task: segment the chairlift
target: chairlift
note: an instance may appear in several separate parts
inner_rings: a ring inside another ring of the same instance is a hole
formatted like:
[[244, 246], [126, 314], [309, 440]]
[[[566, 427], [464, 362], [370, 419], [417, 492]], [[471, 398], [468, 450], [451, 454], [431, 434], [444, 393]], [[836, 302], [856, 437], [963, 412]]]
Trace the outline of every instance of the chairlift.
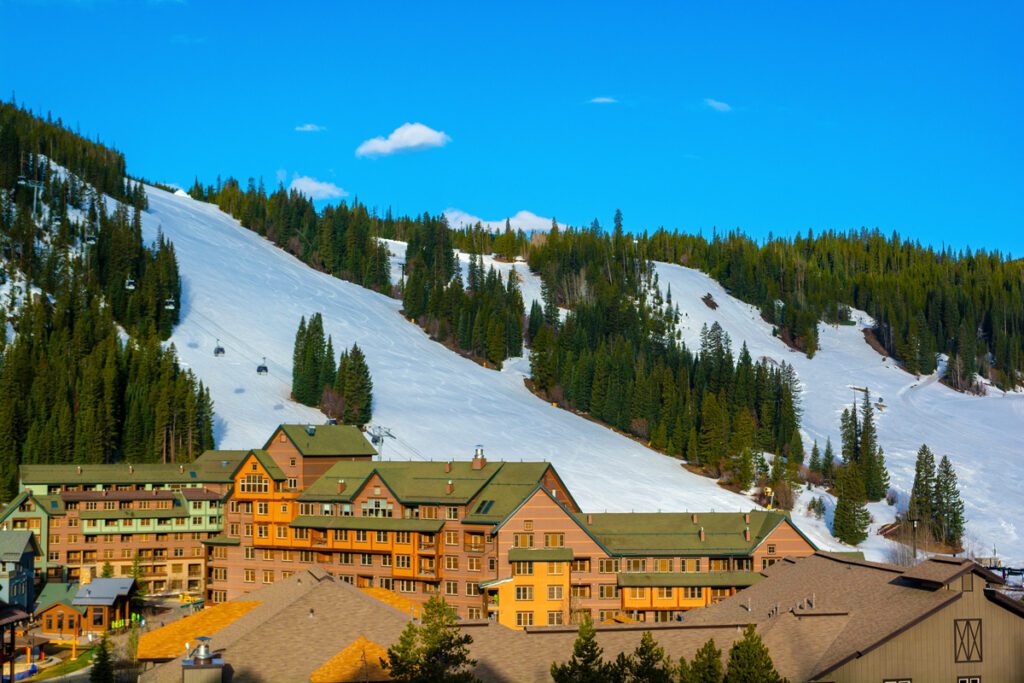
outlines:
[[258, 365], [256, 370], [258, 375], [267, 375], [269, 371], [267, 366], [265, 357], [263, 357], [262, 362]]
[[225, 355], [225, 351], [224, 347], [220, 343], [218, 338], [215, 345], [214, 352], [215, 357], [220, 357]]
[[173, 310], [177, 307], [173, 298], [167, 298], [164, 302], [164, 310]]
[[125, 280], [124, 289], [128, 291], [136, 291], [136, 282], [133, 278], [129, 278]]
[[90, 246], [94, 246], [97, 242], [97, 238], [95, 234], [89, 232], [85, 239], [85, 243]]

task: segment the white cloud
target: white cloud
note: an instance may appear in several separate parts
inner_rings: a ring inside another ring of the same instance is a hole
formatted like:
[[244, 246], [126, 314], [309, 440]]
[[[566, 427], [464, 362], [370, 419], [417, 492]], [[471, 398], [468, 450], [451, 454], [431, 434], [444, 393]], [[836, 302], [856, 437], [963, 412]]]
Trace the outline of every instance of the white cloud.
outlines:
[[299, 126], [296, 126], [294, 130], [298, 132], [321, 132], [327, 129], [322, 126], [312, 123], [307, 123]]
[[[504, 230], [505, 224], [505, 219], [495, 220], [486, 220], [454, 208], [449, 208], [443, 212], [450, 226], [454, 228], [473, 226], [479, 223], [485, 228], [493, 231]], [[539, 216], [529, 211], [522, 210], [508, 218], [513, 229], [521, 229], [525, 231], [546, 231], [551, 229], [552, 219]]]
[[619, 102], [616, 98], [604, 96], [596, 97], [589, 100], [589, 103], [598, 104], [614, 104]]
[[710, 98], [705, 98], [704, 103], [710, 108], [719, 112], [729, 112], [733, 109], [728, 103]]
[[443, 146], [450, 142], [452, 138], [442, 131], [437, 131], [421, 123], [407, 123], [396, 129], [386, 138], [380, 136], [369, 139], [360, 144], [355, 153], [360, 157], [373, 157], [390, 155], [403, 150], [417, 150]]
[[306, 176], [296, 176], [292, 180], [289, 186], [289, 190], [296, 190], [315, 200], [332, 199], [336, 199], [348, 196], [348, 193], [342, 188], [330, 182], [318, 180], [314, 178]]

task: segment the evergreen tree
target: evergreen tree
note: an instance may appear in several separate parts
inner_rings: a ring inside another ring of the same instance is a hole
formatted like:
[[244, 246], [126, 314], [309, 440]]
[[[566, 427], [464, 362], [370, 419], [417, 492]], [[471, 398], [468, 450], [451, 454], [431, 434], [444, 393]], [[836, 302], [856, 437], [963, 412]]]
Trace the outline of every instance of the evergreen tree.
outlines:
[[754, 479], [754, 461], [753, 454], [750, 448], [745, 448], [738, 459], [738, 463], [734, 473], [734, 481], [739, 490], [746, 491], [752, 486]]
[[459, 629], [456, 612], [441, 598], [433, 595], [424, 606], [420, 625], [410, 621], [403, 632], [397, 644], [388, 649], [388, 659], [381, 659], [381, 664], [389, 673], [391, 680], [407, 683], [473, 683], [480, 680], [470, 672], [477, 662], [469, 657], [469, 646], [473, 641], [472, 637]]
[[674, 683], [675, 668], [672, 664], [670, 659], [665, 653], [664, 649], [657, 644], [650, 631], [645, 631], [642, 635], [640, 643], [635, 650], [627, 667], [628, 674], [626, 680], [630, 683]]
[[362, 350], [355, 343], [347, 354], [345, 362], [344, 395], [345, 412], [342, 418], [344, 423], [362, 426], [370, 422], [372, 418], [373, 384], [369, 369]]
[[89, 679], [90, 683], [114, 683], [115, 677], [114, 666], [110, 650], [110, 644], [105, 633], [101, 639], [99, 644], [96, 649], [91, 668], [89, 672]]
[[100, 577], [103, 578], [114, 578], [114, 568], [112, 564], [107, 560], [102, 566]]
[[935, 481], [933, 498], [934, 506], [933, 527], [935, 531], [935, 536], [947, 545], [959, 548], [961, 546], [965, 523], [964, 506], [959, 493], [956, 474], [949, 457], [944, 455], [940, 461]]
[[918, 452], [915, 467], [915, 475], [908, 508], [909, 519], [917, 519], [926, 524], [930, 524], [935, 517], [935, 510], [934, 499], [936, 479], [936, 473], [934, 456], [926, 444], [922, 444]]
[[596, 642], [596, 633], [591, 620], [586, 619], [580, 623], [578, 635], [573, 647], [573, 654], [566, 663], [553, 663], [551, 667], [551, 677], [555, 683], [605, 683], [611, 674], [611, 666], [602, 659], [603, 650]]
[[835, 458], [830, 438], [830, 437], [826, 439], [826, 444], [821, 467], [823, 476], [828, 480], [832, 480], [834, 478], [835, 470]]
[[860, 436], [858, 446], [859, 457], [873, 457], [878, 447], [876, 430], [874, 423], [874, 411], [870, 399], [870, 391], [865, 390], [861, 406]]
[[744, 637], [734, 643], [730, 650], [725, 676], [725, 683], [781, 683], [783, 679], [776, 671], [768, 650], [763, 643], [754, 625], [750, 624], [744, 630]]
[[689, 681], [704, 683], [722, 683], [724, 679], [722, 665], [722, 651], [716, 647], [714, 640], [710, 639], [696, 652], [690, 665]]
[[811, 472], [824, 475], [820, 452], [818, 446], [817, 439], [813, 443], [810, 459], [808, 467]]
[[855, 463], [850, 463], [839, 468], [837, 480], [837, 502], [833, 522], [833, 535], [840, 540], [850, 545], [856, 545], [867, 539], [867, 532], [870, 521], [870, 516], [866, 507], [863, 480]]

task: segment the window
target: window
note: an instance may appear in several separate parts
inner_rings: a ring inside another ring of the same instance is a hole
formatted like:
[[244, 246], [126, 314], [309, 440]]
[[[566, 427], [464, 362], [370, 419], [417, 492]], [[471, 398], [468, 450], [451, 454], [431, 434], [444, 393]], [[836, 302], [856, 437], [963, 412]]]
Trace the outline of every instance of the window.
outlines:
[[457, 546], [459, 542], [459, 531], [444, 531], [444, 544], [451, 546]]
[[775, 558], [762, 558], [761, 563], [761, 569], [765, 569], [775, 564], [778, 560]]
[[399, 592], [410, 593], [416, 592], [416, 582], [409, 580], [398, 580], [398, 588]]
[[253, 525], [251, 524], [244, 524], [243, 528], [243, 532], [245, 537], [252, 537]]
[[338, 560], [339, 564], [348, 565], [353, 564], [353, 557], [352, 553], [343, 552], [338, 554]]
[[563, 600], [563, 586], [559, 585], [549, 585], [547, 589], [548, 595], [548, 600]]
[[657, 587], [657, 599], [670, 599], [674, 598], [674, 589], [671, 587]]
[[244, 559], [249, 560], [255, 559], [255, 547], [248, 546], [244, 548]]
[[373, 562], [373, 555], [368, 553], [362, 553], [360, 559], [360, 564], [363, 566], [372, 566]]
[[333, 540], [337, 542], [348, 542], [348, 530], [336, 529], [333, 532]]
[[258, 524], [257, 527], [257, 538], [269, 538], [269, 530], [268, 525], [264, 524]]
[[564, 547], [564, 533], [545, 533], [544, 538], [544, 543], [546, 548], [559, 548]]
[[361, 506], [361, 514], [365, 517], [385, 517], [389, 518], [393, 516], [393, 503], [383, 498], [372, 498], [363, 502]]
[[513, 575], [533, 575], [533, 564], [530, 562], [514, 562], [512, 566], [513, 568]]
[[564, 563], [560, 562], [548, 562], [547, 565], [547, 570], [548, 574], [553, 576], [558, 575], [562, 575], [564, 572]]
[[411, 555], [395, 555], [395, 567], [402, 569], [407, 569], [411, 568]]
[[482, 564], [480, 557], [467, 557], [467, 571], [477, 572], [481, 571]]
[[257, 515], [268, 515], [268, 502], [257, 502]]
[[458, 556], [447, 555], [449, 556], [445, 556], [445, 570], [458, 570], [459, 566], [459, 560]]
[[411, 533], [406, 531], [395, 532], [395, 544], [407, 544], [411, 543]]
[[303, 563], [313, 563], [315, 560], [313, 551], [304, 551], [300, 551], [300, 556], [299, 561]]
[[673, 562], [671, 558], [657, 558], [653, 560], [653, 572], [663, 573], [666, 572], [671, 572], [673, 569]]
[[296, 458], [292, 457], [294, 458], [290, 458], [289, 463], [292, 467], [296, 466]]
[[[882, 683], [912, 683], [912, 678], [895, 678], [893, 679], [885, 679]], [[958, 677], [958, 683], [966, 683], [972, 679], [965, 677]], [[980, 679], [973, 679], [976, 680], [980, 682]]]
[[448, 595], [454, 596], [459, 594], [459, 581], [445, 581], [445, 594]]
[[244, 569], [244, 583], [255, 583], [255, 569]]
[[570, 586], [570, 595], [575, 598], [591, 598], [591, 586], [588, 584], [578, 584]]
[[973, 573], [968, 573], [961, 577], [961, 590], [969, 592], [969, 591], [973, 591]]
[[[981, 676], [958, 676], [957, 683], [981, 683]], [[910, 679], [906, 679], [906, 683], [912, 683]], [[905, 683], [902, 680], [898, 683]]]
[[467, 610], [467, 619], [472, 620], [478, 620], [482, 619], [482, 608], [478, 607], [469, 607]]
[[524, 627], [533, 626], [534, 620], [533, 612], [525, 611], [516, 612], [516, 625], [519, 627]]
[[457, 521], [459, 518], [459, 508], [455, 506], [448, 506], [446, 509], [446, 520]]
[[533, 534], [529, 533], [515, 533], [513, 540], [513, 547], [518, 548], [533, 548]]
[[683, 587], [683, 597], [686, 599], [703, 599], [703, 587]]
[[590, 560], [586, 558], [582, 559], [577, 559], [572, 562], [572, 572], [590, 572]]
[[437, 519], [437, 510], [436, 506], [422, 506], [418, 508], [419, 513], [419, 517], [425, 519]]
[[615, 573], [619, 571], [619, 559], [603, 558], [599, 560], [599, 572], [604, 574]]
[[274, 570], [263, 570], [262, 575], [262, 580], [264, 584], [270, 584], [274, 582]]
[[982, 619], [954, 619], [954, 654], [956, 663], [982, 663]]
[[547, 611], [547, 621], [548, 625], [564, 625], [564, 613], [561, 611]]
[[[267, 478], [257, 474], [247, 474], [242, 480], [240, 484], [240, 492], [245, 493], [267, 493], [269, 490], [269, 483]], [[256, 465], [254, 462], [251, 468], [256, 469]]]
[[298, 489], [297, 478], [292, 477], [287, 479], [286, 484], [288, 490], [292, 490], [293, 491]]
[[262, 552], [262, 559], [265, 561], [273, 561], [275, 553], [272, 549], [264, 549]]
[[356, 530], [356, 536], [355, 541], [359, 543], [365, 543], [367, 540], [367, 534], [366, 530]]
[[382, 544], [388, 543], [388, 539], [389, 533], [385, 531], [378, 530], [376, 533], [376, 542]]
[[767, 547], [767, 554], [770, 555], [775, 555], [776, 553], [776, 546], [773, 544], [768, 544]]
[[629, 598], [636, 600], [641, 600], [646, 599], [647, 589], [643, 587], [633, 587], [629, 589]]
[[275, 535], [277, 539], [285, 540], [288, 536], [288, 527], [283, 525], [275, 525]]
[[640, 558], [631, 558], [626, 560], [626, 572], [646, 572], [646, 559]]
[[466, 595], [472, 597], [481, 595], [480, 587], [479, 583], [475, 582], [466, 582]]
[[534, 528], [534, 524], [533, 520], [524, 520], [523, 527], [525, 531], [532, 532]]
[[619, 587], [613, 584], [599, 584], [599, 597], [603, 599], [619, 599]]

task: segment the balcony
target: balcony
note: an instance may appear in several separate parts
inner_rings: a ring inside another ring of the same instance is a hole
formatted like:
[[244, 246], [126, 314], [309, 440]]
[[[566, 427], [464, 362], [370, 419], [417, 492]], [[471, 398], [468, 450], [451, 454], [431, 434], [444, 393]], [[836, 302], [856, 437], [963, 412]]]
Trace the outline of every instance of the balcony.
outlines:
[[418, 550], [421, 552], [435, 553], [437, 544], [434, 542], [425, 542], [421, 541], [418, 545]]
[[470, 553], [483, 553], [486, 547], [484, 543], [464, 543], [464, 551]]

